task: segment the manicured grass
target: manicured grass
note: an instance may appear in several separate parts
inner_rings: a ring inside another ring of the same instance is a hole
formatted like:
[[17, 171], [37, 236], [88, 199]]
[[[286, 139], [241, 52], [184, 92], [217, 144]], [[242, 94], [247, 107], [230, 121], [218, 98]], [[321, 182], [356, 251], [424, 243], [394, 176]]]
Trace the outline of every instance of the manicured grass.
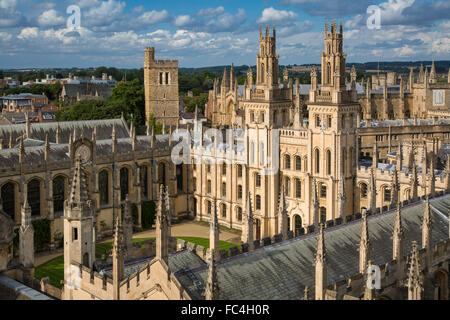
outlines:
[[62, 288], [62, 284], [60, 283], [64, 278], [64, 256], [60, 256], [53, 259], [39, 266], [35, 270], [35, 278], [39, 279], [39, 280], [45, 277], [50, 277], [50, 284], [58, 288]]
[[[50, 277], [50, 284], [58, 288], [62, 288], [61, 280], [64, 280], [64, 256], [59, 256], [39, 266], [35, 270], [35, 278], [40, 279], [46, 277]], [[184, 240], [187, 242], [191, 242], [197, 245], [200, 245], [206, 248], [209, 248], [209, 239], [204, 238], [192, 237], [176, 237]], [[113, 242], [105, 242], [96, 245], [96, 252], [104, 254], [112, 249]], [[219, 249], [227, 250], [231, 247], [238, 246], [235, 244], [224, 241], [219, 241]], [[154, 242], [155, 238], [137, 238], [132, 240], [135, 242], [142, 242], [150, 239]]]

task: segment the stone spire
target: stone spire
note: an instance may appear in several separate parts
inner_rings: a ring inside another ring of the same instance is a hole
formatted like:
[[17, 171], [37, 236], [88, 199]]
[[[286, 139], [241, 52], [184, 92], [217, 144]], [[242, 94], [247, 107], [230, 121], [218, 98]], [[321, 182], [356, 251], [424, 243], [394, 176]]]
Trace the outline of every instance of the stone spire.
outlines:
[[283, 70], [283, 84], [284, 88], [286, 88], [288, 84], [289, 79], [287, 67], [285, 66]]
[[315, 257], [315, 300], [325, 300], [325, 296], [327, 284], [327, 269], [326, 254], [326, 250], [324, 236], [324, 228], [323, 224], [320, 224], [319, 233], [317, 240], [317, 249]]
[[21, 164], [25, 162], [25, 152], [24, 139], [25, 138], [21, 137], [19, 143], [19, 163], [21, 163]]
[[217, 211], [217, 206], [216, 199], [213, 199], [212, 204], [213, 208], [210, 223], [210, 255], [214, 254], [214, 260], [217, 261], [219, 260], [219, 233], [220, 233], [219, 229], [219, 225]]
[[220, 296], [219, 284], [218, 279], [217, 271], [216, 262], [215, 258], [216, 254], [215, 250], [211, 250], [207, 280], [205, 286], [205, 290], [204, 297], [205, 295], [205, 300], [219, 300]]
[[415, 202], [417, 201], [418, 197], [418, 183], [417, 168], [415, 163], [413, 160], [411, 176], [410, 180], [412, 196], [412, 201]]
[[421, 64], [419, 71], [419, 83], [423, 83], [424, 81], [424, 73], [423, 64]]
[[367, 216], [366, 212], [363, 212], [362, 217], [362, 227], [360, 240], [359, 251], [359, 273], [364, 274], [367, 270], [370, 253], [370, 245], [369, 236], [368, 225]]
[[375, 170], [372, 168], [370, 168], [370, 172], [369, 191], [369, 197], [370, 195], [369, 204], [369, 210], [373, 213], [377, 212], [376, 211], [376, 193], [377, 195], [376, 187]]
[[248, 250], [251, 251], [254, 249], [253, 222], [254, 219], [253, 216], [250, 191], [247, 194], [246, 205], [245, 222], [244, 227], [244, 231], [242, 234], [242, 242], [244, 243], [248, 243]]
[[60, 128], [58, 123], [56, 130], [55, 137], [55, 142], [56, 144], [60, 144], [61, 143], [60, 138]]
[[150, 142], [151, 148], [154, 148], [155, 142], [155, 129], [153, 126], [151, 130], [151, 135]]
[[116, 217], [115, 229], [113, 247], [112, 251], [113, 261], [113, 300], [120, 300], [120, 285], [121, 281], [124, 277], [124, 263], [125, 255], [124, 236], [123, 232], [122, 223], [120, 217]]
[[427, 196], [425, 204], [424, 213], [422, 221], [422, 248], [426, 249], [427, 250], [427, 254], [428, 256], [430, 252], [431, 254], [432, 244], [432, 225], [431, 212], [431, 208], [430, 204], [429, 197]]
[[133, 232], [133, 222], [131, 210], [131, 203], [129, 199], [129, 195], [127, 193], [125, 200], [125, 202], [123, 208], [123, 225], [124, 243], [126, 250], [126, 256], [127, 256], [131, 253], [133, 244], [132, 242]]
[[307, 285], [304, 290], [303, 300], [307, 300], [311, 299], [309, 297], [309, 288]]
[[165, 200], [164, 191], [164, 186], [160, 185], [159, 199], [158, 203], [156, 221], [156, 256], [159, 260], [163, 261], [168, 265], [168, 234], [169, 220], [167, 216]]
[[431, 83], [436, 83], [436, 74], [435, 63], [433, 59], [432, 64], [429, 77]]
[[399, 181], [397, 168], [394, 167], [394, 169], [392, 173], [392, 188], [391, 186], [392, 194], [391, 205], [392, 207], [396, 206], [399, 202], [400, 186]]
[[407, 283], [408, 291], [408, 300], [422, 300], [423, 285], [423, 281], [421, 271], [418, 248], [417, 247], [417, 242], [414, 241], [412, 247], [412, 252], [409, 261], [409, 266]]
[[410, 93], [412, 92], [414, 81], [414, 67], [412, 67], [410, 68], [409, 83], [409, 89]]
[[373, 148], [373, 155], [372, 160], [373, 158], [372, 167], [376, 170], [378, 166], [378, 162], [379, 158], [378, 157], [378, 152], [377, 141], [375, 141]]
[[50, 145], [48, 135], [47, 133], [45, 137], [44, 150], [44, 159], [46, 162], [50, 160]]
[[117, 147], [117, 142], [116, 131], [115, 124], [113, 124], [111, 136], [112, 142], [112, 153], [115, 154]]
[[253, 87], [253, 72], [251, 67], [249, 65], [249, 68], [247, 72], [247, 84], [250, 89], [254, 88]]
[[86, 175], [84, 171], [81, 166], [81, 159], [77, 157], [76, 162], [74, 175], [72, 181], [72, 185], [70, 195], [68, 200], [70, 205], [76, 205], [85, 204], [89, 200], [87, 184]]
[[[230, 81], [229, 76], [227, 71], [227, 67], [226, 69], [225, 67], [222, 79], [222, 85], [221, 83], [222, 88], [229, 88], [230, 86]], [[225, 93], [224, 91], [223, 93]]]
[[400, 140], [397, 154], [397, 163], [396, 168], [397, 166], [397, 171], [402, 171], [403, 163], [403, 156], [402, 143]]
[[313, 186], [312, 199], [311, 197], [312, 205], [312, 213], [313, 217], [314, 225], [316, 229], [319, 227], [319, 200], [318, 195], [317, 184], [315, 179], [313, 179], [312, 184], [313, 182], [312, 188]]
[[279, 232], [282, 236], [282, 240], [284, 241], [288, 239], [288, 221], [287, 202], [285, 196], [285, 192], [284, 185], [280, 191], [279, 204], [278, 218], [279, 224]]
[[25, 136], [27, 138], [31, 138], [31, 127], [30, 127], [31, 125], [29, 117], [28, 112], [25, 113], [26, 125], [25, 123], [26, 127]]
[[402, 226], [401, 209], [399, 201], [397, 204], [397, 209], [394, 222], [393, 239], [393, 260], [399, 261], [402, 259], [403, 255], [404, 248], [403, 241], [404, 231]]
[[19, 231], [19, 254], [20, 264], [25, 268], [34, 268], [34, 230], [33, 226], [31, 222], [31, 207], [29, 206], [27, 197], [25, 197], [25, 201], [22, 208], [21, 213], [21, 225]]

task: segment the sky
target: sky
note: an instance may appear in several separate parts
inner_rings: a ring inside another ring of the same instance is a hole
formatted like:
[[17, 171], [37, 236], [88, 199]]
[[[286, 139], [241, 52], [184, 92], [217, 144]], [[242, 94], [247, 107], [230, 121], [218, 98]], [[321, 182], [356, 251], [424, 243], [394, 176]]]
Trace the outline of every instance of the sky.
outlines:
[[[347, 62], [437, 60], [450, 60], [450, 1], [446, 0], [253, 0], [167, 0], [163, 1], [157, 0], [0, 0], [0, 68], [93, 67], [142, 68], [145, 47], [151, 46], [155, 47], [157, 59], [178, 59], [180, 67], [203, 67], [219, 65], [254, 65], [258, 46], [260, 25], [276, 25], [277, 35], [277, 50], [280, 56], [280, 64], [296, 64], [319, 63], [324, 44], [324, 25], [326, 21], [342, 21], [344, 26], [344, 50], [347, 54]], [[79, 20], [74, 10], [68, 11], [69, 6], [77, 6], [80, 10]], [[375, 13], [379, 13], [379, 28], [374, 28]]]

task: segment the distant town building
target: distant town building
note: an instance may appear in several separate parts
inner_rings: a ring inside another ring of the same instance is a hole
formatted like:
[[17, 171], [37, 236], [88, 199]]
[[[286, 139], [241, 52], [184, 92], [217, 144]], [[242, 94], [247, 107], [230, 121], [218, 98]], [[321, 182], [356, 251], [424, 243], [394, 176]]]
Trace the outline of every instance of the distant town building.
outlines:
[[48, 99], [44, 94], [40, 95], [29, 93], [20, 93], [22, 94], [11, 95], [0, 97], [0, 105], [2, 109], [5, 109], [10, 112], [27, 112], [35, 111], [40, 108], [48, 104]]
[[73, 104], [78, 102], [82, 100], [100, 100], [110, 97], [112, 92], [112, 88], [108, 84], [98, 83], [79, 83], [81, 84], [68, 83], [63, 85], [60, 95], [60, 100], [66, 104]]

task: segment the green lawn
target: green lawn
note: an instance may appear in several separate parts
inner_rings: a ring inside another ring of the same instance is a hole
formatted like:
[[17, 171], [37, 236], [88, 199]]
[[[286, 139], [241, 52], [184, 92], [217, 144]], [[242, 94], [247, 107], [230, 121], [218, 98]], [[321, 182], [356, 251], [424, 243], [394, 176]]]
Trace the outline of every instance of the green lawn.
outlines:
[[[35, 270], [35, 278], [39, 279], [39, 280], [45, 277], [50, 277], [50, 284], [58, 288], [62, 288], [61, 282], [64, 278], [64, 256], [59, 256], [39, 266]], [[205, 248], [209, 248], [209, 239], [204, 238], [192, 237], [176, 237], [184, 240], [187, 242], [191, 242], [205, 247]], [[96, 245], [96, 252], [104, 254], [108, 251], [112, 249], [113, 242], [104, 242]], [[238, 246], [235, 244], [223, 241], [219, 241], [219, 249], [227, 250], [232, 247]], [[150, 239], [154, 241], [154, 238], [137, 238], [132, 240], [135, 242], [142, 242]]]

